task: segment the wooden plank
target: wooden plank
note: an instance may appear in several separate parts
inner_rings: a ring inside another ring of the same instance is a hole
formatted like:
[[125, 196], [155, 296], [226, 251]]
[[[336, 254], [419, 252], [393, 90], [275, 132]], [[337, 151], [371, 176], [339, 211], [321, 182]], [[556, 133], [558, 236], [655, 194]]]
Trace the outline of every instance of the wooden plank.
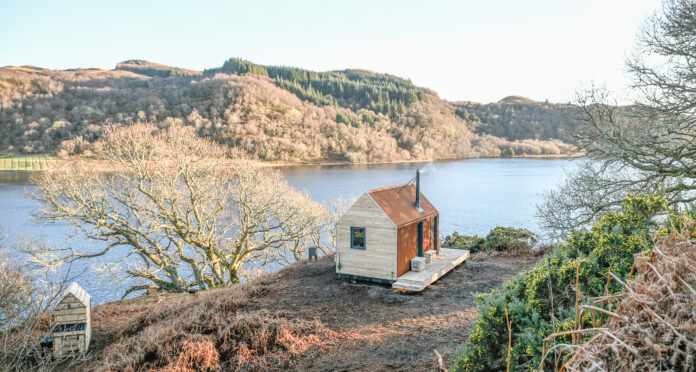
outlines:
[[[78, 301], [74, 301], [76, 302], [62, 302], [57, 305], [54, 309], [55, 311], [59, 310], [76, 309], [80, 308], [84, 309], [86, 306], [80, 302]], [[70, 305], [69, 307], [67, 306]]]
[[68, 315], [57, 315], [54, 317], [54, 321], [56, 325], [63, 324], [86, 323], [87, 318], [85, 314], [70, 314]]
[[66, 332], [54, 333], [53, 335], [54, 339], [59, 338], [64, 339], [62, 340], [73, 338], [71, 337], [76, 337], [80, 335], [84, 334], [84, 331], [69, 331], [71, 332]]
[[441, 248], [441, 254], [435, 262], [427, 264], [425, 270], [418, 272], [410, 271], [400, 277], [392, 284], [392, 288], [413, 291], [421, 291], [470, 257], [468, 250], [461, 250]]
[[82, 308], [73, 308], [67, 309], [55, 310], [54, 314], [66, 315], [69, 314], [85, 314], [86, 312], [86, 308], [84, 307], [80, 307]]

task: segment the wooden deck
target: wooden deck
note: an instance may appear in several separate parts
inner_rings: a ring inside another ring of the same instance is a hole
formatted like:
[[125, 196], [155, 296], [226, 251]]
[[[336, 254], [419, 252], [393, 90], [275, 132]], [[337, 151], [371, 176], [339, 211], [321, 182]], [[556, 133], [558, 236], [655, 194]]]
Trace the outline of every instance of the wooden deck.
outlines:
[[392, 284], [392, 288], [402, 290], [420, 292], [441, 277], [466, 260], [469, 256], [469, 251], [453, 249], [441, 248], [440, 253], [436, 260], [429, 264], [426, 264], [426, 268], [420, 272], [410, 271], [398, 277], [396, 281]]

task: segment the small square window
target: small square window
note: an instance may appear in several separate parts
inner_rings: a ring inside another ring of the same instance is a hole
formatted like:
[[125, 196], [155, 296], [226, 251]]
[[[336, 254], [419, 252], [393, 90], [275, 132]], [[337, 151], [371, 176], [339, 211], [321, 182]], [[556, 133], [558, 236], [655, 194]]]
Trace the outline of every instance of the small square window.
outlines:
[[351, 248], [358, 249], [366, 249], [366, 229], [363, 227], [351, 227]]

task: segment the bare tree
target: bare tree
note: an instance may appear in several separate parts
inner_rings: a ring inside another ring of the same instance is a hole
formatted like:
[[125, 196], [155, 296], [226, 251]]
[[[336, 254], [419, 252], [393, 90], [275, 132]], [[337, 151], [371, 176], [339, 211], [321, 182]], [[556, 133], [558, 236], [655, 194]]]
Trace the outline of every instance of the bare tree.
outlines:
[[[356, 198], [350, 198], [346, 199], [340, 197], [324, 205], [324, 212], [321, 219], [317, 221], [315, 228], [315, 232], [312, 237], [311, 241], [313, 245], [321, 250], [324, 255], [328, 255], [333, 254], [336, 250], [336, 223], [340, 218], [348, 209], [355, 202]], [[295, 257], [295, 260], [298, 260], [302, 257]]]
[[565, 235], [571, 229], [583, 227], [608, 210], [618, 207], [621, 200], [629, 193], [663, 193], [672, 205], [692, 204], [696, 197], [696, 3], [692, 0], [665, 0], [662, 8], [646, 21], [639, 35], [639, 42], [634, 56], [626, 62], [633, 77], [633, 87], [640, 97], [632, 106], [619, 107], [611, 101], [606, 90], [593, 87], [578, 94], [577, 111], [572, 121], [571, 130], [580, 149], [586, 152], [591, 161], [580, 166], [559, 189], [548, 193], [545, 201], [537, 210], [544, 227], [560, 236]]
[[0, 245], [0, 370], [7, 371], [36, 371], [53, 370], [55, 364], [51, 357], [51, 349], [45, 350], [41, 347], [40, 341], [51, 331], [51, 320], [47, 313], [53, 306], [66, 287], [66, 283], [71, 279], [70, 271], [66, 270], [65, 275], [61, 277], [51, 276], [49, 271], [38, 268], [31, 269], [28, 265], [24, 264], [13, 258]]
[[36, 261], [49, 265], [104, 256], [117, 257], [110, 265], [128, 264], [124, 270], [128, 277], [143, 279], [147, 284], [131, 286], [125, 294], [152, 286], [171, 291], [183, 291], [193, 287], [208, 289], [238, 282], [244, 264], [251, 263], [262, 266], [270, 262], [286, 262], [282, 259], [289, 251], [300, 256], [324, 214], [322, 206], [288, 185], [279, 171], [243, 162], [225, 161], [226, 149], [197, 136], [193, 128], [174, 125], [161, 129], [149, 124], [138, 124], [128, 128], [108, 128], [99, 157], [109, 166], [97, 172], [89, 161], [63, 162], [53, 171], [35, 176], [33, 180], [38, 186], [38, 191], [30, 195], [42, 205], [36, 217], [43, 222], [67, 222], [84, 233], [89, 239], [105, 242], [105, 248], [96, 250], [68, 248], [30, 251]]

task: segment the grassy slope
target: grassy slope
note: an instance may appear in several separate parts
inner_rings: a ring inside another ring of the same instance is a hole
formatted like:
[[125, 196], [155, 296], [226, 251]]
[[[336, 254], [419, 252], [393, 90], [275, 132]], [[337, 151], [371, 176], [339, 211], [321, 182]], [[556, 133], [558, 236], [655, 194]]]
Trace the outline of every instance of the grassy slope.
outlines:
[[191, 295], [167, 295], [166, 299], [158, 301], [146, 297], [133, 301], [96, 306], [93, 311], [93, 341], [90, 351], [90, 360], [80, 368], [92, 370], [138, 370], [188, 368], [200, 370], [207, 366], [215, 366], [222, 370], [300, 370], [305, 371], [346, 370], [434, 370], [438, 365], [432, 349], [436, 348], [449, 364], [456, 355], [455, 349], [478, 315], [474, 306], [474, 294], [492, 289], [533, 263], [536, 257], [506, 256], [468, 262], [448, 274], [422, 293], [411, 295], [395, 294], [390, 288], [380, 285], [352, 284], [335, 277], [333, 260], [324, 257], [317, 263], [301, 263], [245, 284]]

